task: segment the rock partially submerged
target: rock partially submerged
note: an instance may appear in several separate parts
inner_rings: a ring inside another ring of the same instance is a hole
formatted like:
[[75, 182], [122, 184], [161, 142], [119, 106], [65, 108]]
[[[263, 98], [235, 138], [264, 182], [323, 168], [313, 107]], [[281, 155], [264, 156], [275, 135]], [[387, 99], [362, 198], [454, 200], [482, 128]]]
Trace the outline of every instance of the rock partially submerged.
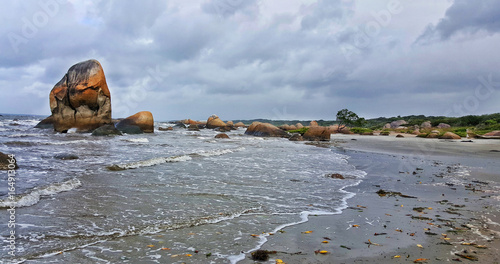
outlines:
[[91, 131], [103, 125], [111, 123], [111, 98], [102, 66], [97, 60], [89, 60], [73, 65], [64, 76], [53, 88], [50, 93], [50, 105], [54, 127], [57, 132], [66, 132], [73, 127], [82, 132]]
[[220, 133], [216, 135], [215, 138], [220, 139], [229, 139], [229, 136], [227, 134], [223, 133]]
[[241, 122], [236, 123], [234, 126], [237, 127], [245, 127], [245, 124]]
[[[0, 152], [0, 170], [11, 170], [13, 166], [9, 164], [13, 164], [14, 164], [14, 169], [18, 169], [19, 168], [17, 164], [17, 162], [15, 158], [13, 159], [6, 154]], [[11, 162], [12, 160], [14, 161], [13, 163]], [[10, 167], [9, 169], [9, 165], [10, 165]]]
[[200, 131], [199, 127], [197, 125], [193, 124], [189, 125], [187, 129], [190, 131]]
[[250, 135], [262, 137], [287, 137], [290, 135], [289, 134], [275, 126], [269, 123], [253, 122], [247, 129], [245, 132], [246, 135]]
[[154, 121], [152, 113], [148, 111], [143, 111], [135, 114], [120, 121], [116, 126], [117, 129], [124, 133], [131, 134], [154, 133]]
[[72, 160], [79, 159], [79, 157], [78, 156], [74, 154], [69, 154], [65, 153], [63, 154], [58, 154], [54, 156], [54, 158], [62, 160]]
[[226, 124], [216, 115], [211, 115], [207, 120], [206, 127], [210, 129], [213, 129], [221, 127], [226, 127]]
[[35, 127], [35, 128], [46, 129], [54, 129], [54, 121], [52, 116], [49, 116], [38, 123]]
[[111, 125], [105, 125], [98, 128], [93, 131], [91, 135], [94, 136], [109, 136], [122, 135], [122, 132], [115, 128], [115, 126], [110, 124]]

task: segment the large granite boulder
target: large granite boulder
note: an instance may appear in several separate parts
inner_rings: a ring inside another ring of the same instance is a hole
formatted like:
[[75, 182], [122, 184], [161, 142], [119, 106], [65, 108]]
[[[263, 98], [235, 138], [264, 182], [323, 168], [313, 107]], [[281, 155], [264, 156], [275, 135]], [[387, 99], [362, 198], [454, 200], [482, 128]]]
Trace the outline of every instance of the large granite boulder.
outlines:
[[220, 127], [225, 127], [226, 125], [217, 115], [213, 115], [208, 118], [206, 126], [207, 128], [212, 129]]
[[244, 134], [262, 137], [288, 137], [288, 133], [287, 133], [279, 128], [269, 123], [253, 122], [247, 129]]
[[500, 130], [495, 130], [497, 131], [493, 131], [485, 134], [482, 136], [491, 137], [500, 137]]
[[396, 120], [398, 121], [394, 121], [390, 123], [390, 128], [395, 129], [403, 125], [407, 124], [408, 123], [404, 120]]
[[451, 132], [446, 132], [445, 134], [438, 138], [443, 139], [461, 139], [461, 137]]
[[441, 129], [450, 128], [451, 126], [449, 124], [441, 123], [436, 127]]
[[317, 122], [318, 121], [313, 121], [315, 120], [311, 121], [309, 126], [312, 127], [318, 127], [319, 126]]
[[89, 60], [72, 66], [64, 76], [53, 88], [50, 93], [50, 106], [52, 114], [54, 129], [59, 132], [66, 132], [73, 127], [82, 132], [91, 131], [105, 124], [111, 124], [111, 98], [102, 66], [97, 60]]
[[331, 135], [331, 134], [328, 128], [319, 126], [315, 127], [316, 126], [311, 126], [303, 136], [304, 140], [315, 141], [330, 141]]
[[390, 123], [386, 123], [383, 127], [383, 129], [390, 129], [391, 128], [391, 124]]
[[298, 128], [296, 129], [302, 129], [304, 127], [301, 123], [297, 123], [295, 126]]
[[152, 133], [154, 132], [154, 121], [152, 113], [148, 111], [143, 111], [135, 114], [122, 120], [116, 124], [116, 128], [122, 132], [129, 134]]
[[245, 124], [241, 122], [236, 123], [234, 126], [237, 127], [245, 127]]
[[431, 128], [432, 126], [432, 125], [430, 121], [426, 121], [421, 124], [421, 128]]

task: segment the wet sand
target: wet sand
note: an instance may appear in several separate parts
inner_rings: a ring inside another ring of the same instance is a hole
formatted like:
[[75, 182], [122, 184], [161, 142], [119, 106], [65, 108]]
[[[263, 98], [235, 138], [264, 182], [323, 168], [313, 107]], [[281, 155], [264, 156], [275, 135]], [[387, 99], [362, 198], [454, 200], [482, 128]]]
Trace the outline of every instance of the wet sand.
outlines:
[[[342, 214], [326, 216], [311, 216], [307, 223], [285, 228], [280, 232], [268, 237], [268, 242], [261, 248], [273, 253], [265, 263], [275, 263], [278, 258], [285, 263], [429, 263], [455, 262], [500, 263], [500, 163], [500, 140], [475, 140], [468, 142], [446, 140], [373, 136], [332, 135], [331, 145], [335, 145], [334, 150], [351, 156], [349, 162], [368, 174], [360, 185], [346, 188], [345, 191], [357, 193], [355, 197], [348, 200], [348, 207]], [[239, 263], [255, 263], [247, 253], [247, 258]], [[317, 251], [329, 251], [324, 255]]]

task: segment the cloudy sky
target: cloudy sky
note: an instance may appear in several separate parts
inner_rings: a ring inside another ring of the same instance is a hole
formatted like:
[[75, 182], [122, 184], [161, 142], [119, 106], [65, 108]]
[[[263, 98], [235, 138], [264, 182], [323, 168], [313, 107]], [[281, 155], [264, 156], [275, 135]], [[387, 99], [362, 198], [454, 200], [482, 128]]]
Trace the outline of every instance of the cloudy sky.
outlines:
[[151, 111], [157, 120], [171, 120], [187, 118], [203, 120], [212, 114], [218, 114], [223, 120], [260, 118], [281, 119], [334, 119], [337, 110], [347, 108], [366, 118], [415, 114], [456, 116], [500, 112], [500, 0], [449, 0], [427, 1], [399, 0], [164, 0], [122, 1], [50, 0], [17, 1], [3, 1], [0, 13], [0, 113], [50, 114], [48, 93], [74, 63], [96, 58], [103, 66], [112, 97], [113, 117], [124, 117], [143, 110]]

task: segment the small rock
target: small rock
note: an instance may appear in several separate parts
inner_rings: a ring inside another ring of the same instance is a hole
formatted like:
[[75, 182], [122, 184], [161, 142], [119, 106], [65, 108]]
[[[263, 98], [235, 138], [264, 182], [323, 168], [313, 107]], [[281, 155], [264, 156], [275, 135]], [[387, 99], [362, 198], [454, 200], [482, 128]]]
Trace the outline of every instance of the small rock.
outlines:
[[76, 155], [72, 154], [58, 154], [54, 156], [54, 158], [62, 160], [73, 160], [78, 159], [80, 158]]
[[343, 175], [336, 173], [332, 174], [329, 174], [326, 176], [332, 178], [337, 179], [345, 179], [345, 177]]
[[163, 128], [165, 127], [159, 127], [158, 130], [161, 131], [169, 131], [173, 130], [173, 127], [169, 127]]
[[217, 134], [215, 137], [215, 138], [222, 139], [229, 139], [229, 136], [228, 135], [224, 133], [219, 133], [221, 134]]
[[116, 129], [114, 125], [104, 125], [94, 130], [91, 135], [94, 136], [107, 136], [122, 135], [122, 133], [117, 129]]
[[293, 136], [288, 139], [291, 141], [304, 141], [304, 139], [299, 133], [295, 133], [292, 135]]
[[190, 131], [200, 131], [200, 130], [197, 125], [193, 124], [189, 125], [187, 129]]
[[54, 124], [53, 117], [51, 116], [49, 116], [38, 123], [35, 127], [35, 128], [44, 129], [54, 129]]
[[[8, 162], [12, 160], [8, 155], [1, 152], [0, 153], [0, 170], [8, 170], [12, 168], [9, 168], [9, 164], [11, 164], [12, 163]], [[14, 157], [14, 162], [15, 168], [13, 169], [17, 169], [19, 168], [17, 164], [17, 162]]]

